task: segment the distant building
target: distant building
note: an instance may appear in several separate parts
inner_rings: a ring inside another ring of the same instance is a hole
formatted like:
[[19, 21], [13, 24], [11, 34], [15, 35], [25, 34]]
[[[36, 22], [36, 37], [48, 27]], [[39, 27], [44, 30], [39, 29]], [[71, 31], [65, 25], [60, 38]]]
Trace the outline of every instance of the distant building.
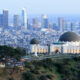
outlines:
[[64, 32], [68, 30], [68, 28], [66, 20], [64, 18], [63, 23], [63, 30]]
[[14, 21], [13, 19], [14, 27], [17, 27], [15, 28], [19, 27], [19, 15], [14, 15]]
[[23, 8], [22, 13], [22, 25], [23, 29], [27, 29], [27, 17], [26, 10], [27, 9]]
[[9, 18], [8, 14], [9, 16], [8, 10], [3, 10], [3, 26], [4, 28], [8, 27], [8, 19], [9, 21], [8, 17]]
[[47, 17], [45, 13], [42, 17], [42, 27], [44, 28], [48, 28], [49, 26], [48, 18]]
[[34, 29], [39, 28], [39, 22], [38, 18], [34, 18], [33, 21], [33, 28], [36, 28]]
[[0, 14], [0, 27], [3, 27], [3, 14]]
[[58, 25], [55, 23], [53, 23], [52, 26], [53, 29], [57, 31], [59, 31]]
[[63, 32], [67, 30], [66, 22], [63, 18], [59, 18], [58, 20], [58, 24], [60, 32]]
[[5, 64], [1, 62], [0, 63], [0, 68], [4, 68], [5, 66]]
[[74, 31], [75, 29], [75, 23], [71, 23], [70, 27], [71, 29], [69, 30]]

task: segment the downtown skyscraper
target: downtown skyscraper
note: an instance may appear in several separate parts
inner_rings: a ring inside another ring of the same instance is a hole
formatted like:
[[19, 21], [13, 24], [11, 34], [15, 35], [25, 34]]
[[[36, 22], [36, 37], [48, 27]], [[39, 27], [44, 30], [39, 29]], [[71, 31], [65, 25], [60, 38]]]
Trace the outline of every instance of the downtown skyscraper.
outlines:
[[17, 27], [15, 28], [19, 27], [19, 15], [14, 15], [13, 24], [14, 22], [14, 27]]
[[48, 19], [46, 14], [45, 13], [42, 17], [42, 27], [47, 28], [49, 27], [49, 24]]
[[8, 20], [9, 16], [8, 10], [3, 10], [3, 26], [4, 28], [8, 27], [8, 22], [9, 18]]
[[33, 21], [33, 27], [35, 28], [39, 28], [39, 22], [38, 18], [34, 18]]
[[3, 14], [0, 14], [0, 27], [4, 26], [3, 25]]
[[27, 9], [23, 8], [22, 13], [22, 27], [23, 29], [27, 29], [27, 15], [26, 10]]
[[58, 20], [59, 31], [62, 32], [66, 31], [67, 29], [67, 25], [65, 19], [64, 19], [60, 17]]

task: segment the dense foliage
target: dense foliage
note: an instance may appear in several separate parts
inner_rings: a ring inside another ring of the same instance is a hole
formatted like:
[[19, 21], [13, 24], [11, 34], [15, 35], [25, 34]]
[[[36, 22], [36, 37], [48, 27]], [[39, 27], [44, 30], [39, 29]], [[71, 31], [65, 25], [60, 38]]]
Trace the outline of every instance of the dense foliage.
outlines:
[[[23, 73], [23, 80], [28, 80], [26, 79], [31, 80], [80, 80], [80, 57], [76, 58], [70, 59], [62, 59], [58, 60], [57, 58], [57, 60], [47, 59], [39, 61], [25, 62], [26, 73]], [[30, 77], [31, 76], [33, 77]]]
[[18, 59], [22, 57], [20, 56], [24, 56], [26, 53], [25, 49], [19, 48], [15, 48], [7, 46], [0, 46], [0, 57], [10, 57]]

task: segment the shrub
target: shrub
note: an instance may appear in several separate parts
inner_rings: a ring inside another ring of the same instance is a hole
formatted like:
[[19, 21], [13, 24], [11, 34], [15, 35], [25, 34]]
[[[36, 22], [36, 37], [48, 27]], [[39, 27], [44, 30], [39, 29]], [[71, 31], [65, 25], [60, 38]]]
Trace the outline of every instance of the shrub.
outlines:
[[30, 72], [26, 72], [22, 74], [22, 76], [23, 80], [37, 80], [37, 77], [33, 74]]

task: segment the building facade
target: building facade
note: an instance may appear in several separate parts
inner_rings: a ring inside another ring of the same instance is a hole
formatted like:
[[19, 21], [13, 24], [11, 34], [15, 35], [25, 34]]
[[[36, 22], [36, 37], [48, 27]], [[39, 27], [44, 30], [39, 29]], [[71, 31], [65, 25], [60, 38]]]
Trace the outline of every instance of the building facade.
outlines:
[[14, 25], [13, 23], [14, 27], [18, 28], [16, 27], [19, 27], [19, 15], [14, 15], [14, 20], [13, 21]]
[[48, 28], [49, 24], [48, 19], [46, 14], [45, 13], [42, 17], [42, 27], [47, 28]]
[[36, 57], [38, 54], [51, 54], [49, 55], [53, 54], [51, 55], [56, 54], [80, 54], [80, 39], [78, 35], [73, 32], [67, 32], [65, 33], [60, 37], [59, 41], [52, 43], [54, 44], [46, 45], [42, 45], [34, 43], [33, 45], [32, 43], [30, 49], [32, 54], [33, 52]]
[[8, 27], [8, 22], [9, 18], [8, 20], [9, 16], [8, 10], [3, 10], [3, 26], [4, 28]]
[[3, 25], [3, 14], [0, 14], [0, 27], [4, 26]]
[[22, 25], [23, 29], [27, 29], [27, 17], [26, 10], [27, 9], [23, 8], [22, 13]]

